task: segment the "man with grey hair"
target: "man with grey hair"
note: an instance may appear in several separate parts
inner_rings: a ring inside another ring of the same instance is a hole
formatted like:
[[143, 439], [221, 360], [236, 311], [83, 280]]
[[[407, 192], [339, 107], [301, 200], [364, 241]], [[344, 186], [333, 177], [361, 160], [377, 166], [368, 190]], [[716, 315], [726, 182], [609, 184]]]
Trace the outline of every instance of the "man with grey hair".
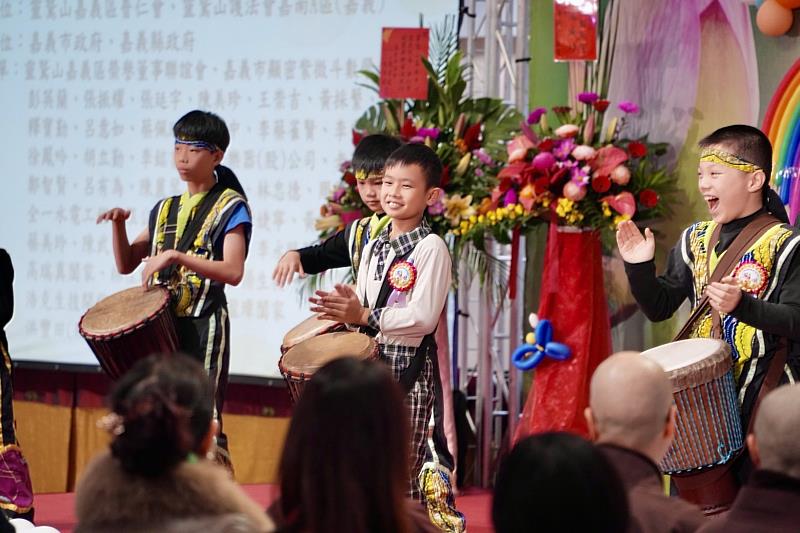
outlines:
[[658, 364], [633, 352], [621, 352], [610, 357], [599, 365], [592, 377], [590, 388], [590, 404], [585, 413], [590, 435], [618, 471], [627, 490], [633, 523], [631, 530], [646, 533], [663, 533], [693, 532], [705, 523], [705, 518], [698, 508], [680, 499], [667, 497], [662, 487], [662, 476], [656, 464], [667, 452], [674, 436], [676, 411], [673, 405], [672, 389], [667, 376]]
[[709, 522], [701, 531], [705, 533], [723, 532], [728, 533], [762, 532], [779, 533], [800, 531], [800, 384], [781, 386], [767, 394], [756, 411], [753, 431], [747, 438], [747, 445], [753, 462], [757, 469], [751, 475], [746, 485], [742, 488], [728, 513], [722, 517]]

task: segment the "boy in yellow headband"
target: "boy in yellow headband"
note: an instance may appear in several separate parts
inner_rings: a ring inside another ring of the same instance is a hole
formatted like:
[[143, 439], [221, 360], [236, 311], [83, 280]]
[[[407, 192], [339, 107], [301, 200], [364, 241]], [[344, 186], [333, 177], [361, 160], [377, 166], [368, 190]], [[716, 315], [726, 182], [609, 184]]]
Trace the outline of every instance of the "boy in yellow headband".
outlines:
[[[744, 125], [732, 125], [717, 130], [700, 141], [701, 156], [698, 168], [698, 189], [707, 204], [711, 220], [696, 223], [686, 229], [670, 253], [665, 272], [656, 278], [654, 260], [655, 240], [649, 228], [642, 234], [632, 221], [623, 222], [617, 230], [617, 241], [633, 294], [645, 315], [652, 321], [667, 320], [688, 297], [694, 311], [679, 338], [719, 338], [730, 344], [738, 398], [745, 432], [756, 407], [760, 391], [800, 379], [800, 272], [796, 250], [800, 242], [800, 233], [788, 225], [788, 218], [779, 197], [769, 186], [772, 163], [772, 149], [768, 138], [758, 129]], [[779, 349], [784, 342], [789, 350]]]
[[360, 260], [360, 252], [373, 236], [378, 234], [389, 221], [381, 208], [379, 195], [381, 187], [385, 162], [391, 153], [403, 144], [396, 137], [380, 134], [365, 136], [359, 143], [354, 151], [352, 163], [356, 176], [359, 195], [366, 206], [373, 212], [372, 216], [355, 221], [320, 244], [286, 252], [280, 259], [273, 272], [273, 279], [280, 288], [291, 281], [296, 273], [302, 278], [307, 274], [315, 274], [334, 268], [352, 266], [354, 281]]

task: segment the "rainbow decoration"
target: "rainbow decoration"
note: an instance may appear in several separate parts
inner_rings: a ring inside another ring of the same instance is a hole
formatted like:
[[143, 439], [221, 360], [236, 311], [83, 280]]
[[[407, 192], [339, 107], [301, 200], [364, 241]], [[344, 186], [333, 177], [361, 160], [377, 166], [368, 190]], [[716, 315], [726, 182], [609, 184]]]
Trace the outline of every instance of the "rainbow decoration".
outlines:
[[780, 171], [794, 167], [800, 167], [800, 59], [798, 59], [787, 72], [777, 88], [767, 108], [761, 130], [767, 134], [773, 146], [773, 173], [775, 177], [774, 186], [781, 196], [785, 203], [790, 205], [790, 219], [794, 220], [800, 207], [792, 204], [797, 203], [800, 187], [796, 180], [783, 179], [784, 173]]

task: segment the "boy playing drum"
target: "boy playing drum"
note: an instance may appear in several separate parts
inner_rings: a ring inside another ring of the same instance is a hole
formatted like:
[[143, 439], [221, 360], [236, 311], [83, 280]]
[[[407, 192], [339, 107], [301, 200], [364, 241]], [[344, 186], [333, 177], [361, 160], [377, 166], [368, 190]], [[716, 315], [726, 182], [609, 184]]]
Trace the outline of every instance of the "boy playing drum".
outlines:
[[632, 221], [621, 223], [617, 231], [617, 241], [633, 294], [643, 312], [650, 320], [661, 321], [671, 317], [685, 299], [689, 298], [694, 312], [680, 337], [719, 337], [731, 346], [738, 399], [741, 409], [743, 428], [747, 428], [762, 390], [800, 379], [800, 270], [796, 251], [800, 242], [800, 233], [790, 226], [780, 199], [769, 187], [772, 151], [769, 139], [758, 129], [743, 125], [732, 125], [717, 130], [699, 142], [701, 153], [698, 171], [699, 190], [707, 204], [712, 220], [698, 222], [686, 229], [670, 253], [665, 272], [656, 278], [654, 262], [655, 240], [649, 228], [642, 234]]

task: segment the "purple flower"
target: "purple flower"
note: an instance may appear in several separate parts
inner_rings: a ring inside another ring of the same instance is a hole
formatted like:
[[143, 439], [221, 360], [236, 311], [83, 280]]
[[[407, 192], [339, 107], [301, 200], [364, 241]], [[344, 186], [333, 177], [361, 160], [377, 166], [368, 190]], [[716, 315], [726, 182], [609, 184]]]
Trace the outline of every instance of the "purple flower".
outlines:
[[432, 128], [420, 128], [417, 133], [418, 136], [424, 138], [428, 137], [432, 139], [432, 140], [436, 140], [440, 134], [440, 130], [434, 127]]
[[588, 182], [588, 174], [584, 168], [580, 166], [576, 165], [570, 169], [571, 180], [579, 184], [584, 185]]
[[510, 205], [516, 203], [518, 198], [516, 191], [512, 188], [507, 191], [504, 197], [504, 206]]
[[552, 151], [553, 155], [560, 160], [564, 160], [568, 158], [575, 146], [575, 141], [571, 138], [567, 138], [559, 141], [556, 141], [556, 145]]
[[424, 143], [425, 139], [424, 137], [417, 135], [418, 136], [411, 137], [408, 142], [410, 144], [417, 144]]
[[491, 157], [482, 149], [477, 149], [472, 151], [472, 154], [485, 165], [492, 165], [493, 161]]
[[345, 194], [346, 193], [346, 189], [342, 187], [340, 187], [333, 192], [332, 199], [333, 201], [338, 203]]
[[344, 172], [348, 170], [351, 166], [351, 162], [352, 161], [348, 160], [341, 163], [339, 169], [340, 172]]
[[622, 111], [629, 114], [634, 114], [639, 112], [639, 106], [633, 102], [627, 101], [623, 101], [618, 104], [618, 108]]
[[475, 168], [474, 172], [476, 176], [481, 177], [485, 174], [481, 168]]
[[538, 123], [541, 118], [546, 112], [546, 108], [542, 107], [538, 107], [530, 112], [527, 118], [527, 123], [530, 124]]
[[440, 198], [436, 203], [428, 207], [428, 213], [431, 215], [441, 215], [445, 211], [445, 207], [443, 202]]
[[578, 100], [585, 104], [591, 104], [598, 100], [599, 98], [598, 94], [591, 92], [583, 92], [578, 95]]

